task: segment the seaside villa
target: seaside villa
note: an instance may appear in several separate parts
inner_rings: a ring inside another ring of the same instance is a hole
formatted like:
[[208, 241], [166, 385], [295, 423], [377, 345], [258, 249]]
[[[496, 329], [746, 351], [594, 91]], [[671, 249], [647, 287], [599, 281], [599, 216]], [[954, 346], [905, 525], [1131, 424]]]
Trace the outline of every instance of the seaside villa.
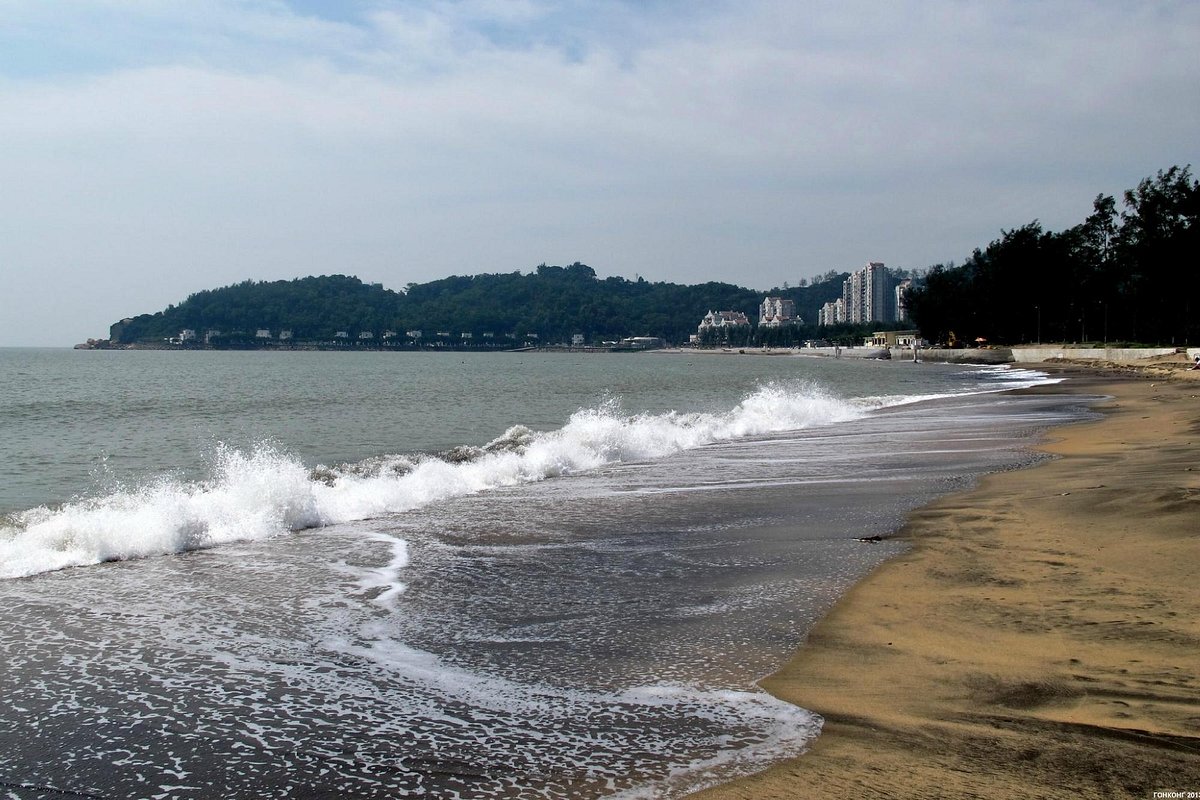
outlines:
[[750, 326], [749, 319], [745, 313], [731, 310], [725, 311], [710, 311], [704, 317], [698, 327], [698, 332], [702, 333], [708, 329], [743, 326]]

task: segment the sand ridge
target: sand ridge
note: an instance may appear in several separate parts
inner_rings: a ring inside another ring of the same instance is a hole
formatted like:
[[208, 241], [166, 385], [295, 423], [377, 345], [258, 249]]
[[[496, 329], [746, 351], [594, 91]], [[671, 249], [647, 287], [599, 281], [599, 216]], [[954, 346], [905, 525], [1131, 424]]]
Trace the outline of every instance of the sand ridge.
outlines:
[[768, 691], [826, 717], [825, 730], [808, 753], [751, 777], [701, 793], [699, 798], [1063, 798], [1152, 797], [1154, 791], [1200, 791], [1200, 384], [1189, 380], [1157, 382], [1090, 375], [1066, 364], [1069, 391], [1109, 397], [1096, 404], [1104, 419], [1052, 430], [1044, 449], [1057, 457], [1033, 468], [988, 476], [972, 491], [947, 497], [913, 513], [900, 534], [914, 549], [882, 566], [843, 598], [787, 666], [762, 683]]

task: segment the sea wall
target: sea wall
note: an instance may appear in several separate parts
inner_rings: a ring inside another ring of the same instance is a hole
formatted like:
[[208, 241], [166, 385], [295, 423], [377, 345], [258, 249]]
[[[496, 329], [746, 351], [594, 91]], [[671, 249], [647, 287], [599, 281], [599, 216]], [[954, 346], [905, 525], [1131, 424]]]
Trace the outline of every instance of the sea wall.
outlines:
[[[1059, 346], [1025, 346], [1012, 348], [1012, 356], [1017, 362], [1034, 363], [1054, 359], [1091, 360], [1101, 360], [1119, 363], [1133, 363], [1146, 359], [1164, 355], [1170, 355], [1176, 353], [1176, 348], [1075, 348]], [[1200, 348], [1188, 348], [1188, 358], [1193, 358], [1200, 352]]]
[[[1008, 348], [975, 348], [961, 349], [939, 348], [921, 348], [918, 357], [923, 360], [954, 363], [981, 364], [997, 364], [1010, 363], [1014, 361], [1013, 351]], [[897, 348], [891, 348], [891, 358], [897, 360], [913, 360], [913, 352], [911, 348]]]
[[[992, 364], [1009, 363], [1014, 361], [1012, 350], [1006, 348], [986, 348], [955, 349], [923, 348], [919, 352], [919, 358], [924, 360], [951, 363]], [[858, 347], [823, 347], [798, 349], [793, 352], [799, 355], [811, 355], [840, 358], [913, 360], [913, 352], [911, 348], [866, 346]]]
[[[957, 363], [995, 364], [1016, 362], [1035, 363], [1056, 359], [1106, 361], [1116, 363], [1139, 363], [1151, 358], [1176, 354], [1176, 348], [1088, 348], [1056, 346], [1024, 346], [1014, 347], [955, 349], [923, 348], [918, 355], [923, 360]], [[910, 348], [891, 348], [891, 359], [912, 360], [913, 354]], [[1200, 348], [1187, 348], [1187, 358], [1192, 361], [1200, 352]]]
[[803, 348], [795, 350], [796, 354], [808, 356], [821, 356], [837, 358], [847, 358], [870, 359], [888, 358], [887, 348], [878, 346], [838, 347], [819, 347]]

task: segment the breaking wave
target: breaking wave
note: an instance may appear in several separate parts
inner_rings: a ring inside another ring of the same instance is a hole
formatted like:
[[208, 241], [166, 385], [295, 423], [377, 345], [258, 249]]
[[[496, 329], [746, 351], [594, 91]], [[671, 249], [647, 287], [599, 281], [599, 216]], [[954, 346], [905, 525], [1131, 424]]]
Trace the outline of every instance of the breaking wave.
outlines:
[[348, 465], [311, 469], [283, 449], [263, 444], [248, 452], [219, 445], [209, 479], [191, 482], [169, 477], [53, 508], [43, 506], [12, 515], [0, 522], [0, 578], [15, 578], [71, 567], [214, 547], [229, 542], [260, 539], [286, 532], [400, 513], [454, 497], [588, 471], [613, 463], [652, 460], [715, 442], [836, 423], [856, 418], [874, 407], [903, 402], [903, 398], [847, 401], [807, 384], [770, 384], [759, 388], [730, 410], [714, 413], [625, 413], [616, 400], [575, 412], [561, 429], [538, 433], [518, 424], [484, 447], [460, 447], [440, 455], [387, 455]]

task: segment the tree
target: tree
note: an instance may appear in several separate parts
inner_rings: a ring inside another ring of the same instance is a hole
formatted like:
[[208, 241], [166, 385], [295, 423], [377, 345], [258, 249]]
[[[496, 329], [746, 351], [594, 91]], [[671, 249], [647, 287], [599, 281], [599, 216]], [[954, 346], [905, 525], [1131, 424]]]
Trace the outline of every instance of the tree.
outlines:
[[1200, 226], [1200, 186], [1191, 176], [1189, 167], [1172, 167], [1140, 182], [1137, 188], [1124, 192], [1124, 210], [1118, 215], [1114, 198], [1101, 194], [1094, 199], [1092, 213], [1081, 223], [1061, 233], [1044, 231], [1036, 221], [1003, 234], [982, 250], [977, 249], [961, 268], [934, 266], [906, 296], [908, 312], [926, 338], [943, 342], [953, 330], [960, 339], [983, 337], [993, 342], [1010, 343], [1045, 339], [1054, 341], [1122, 340], [1174, 344], [1196, 341], [1199, 334], [1191, 290]]
[[1200, 214], [1200, 185], [1191, 177], [1190, 166], [1176, 167], [1141, 181], [1137, 187], [1124, 193], [1124, 205], [1115, 248], [1120, 275], [1123, 279], [1122, 293], [1130, 304], [1134, 316], [1129, 322], [1130, 330], [1138, 337], [1165, 342], [1194, 341], [1197, 334], [1196, 322], [1192, 320], [1194, 303], [1191, 298], [1196, 273], [1195, 260], [1200, 237], [1197, 219]]

